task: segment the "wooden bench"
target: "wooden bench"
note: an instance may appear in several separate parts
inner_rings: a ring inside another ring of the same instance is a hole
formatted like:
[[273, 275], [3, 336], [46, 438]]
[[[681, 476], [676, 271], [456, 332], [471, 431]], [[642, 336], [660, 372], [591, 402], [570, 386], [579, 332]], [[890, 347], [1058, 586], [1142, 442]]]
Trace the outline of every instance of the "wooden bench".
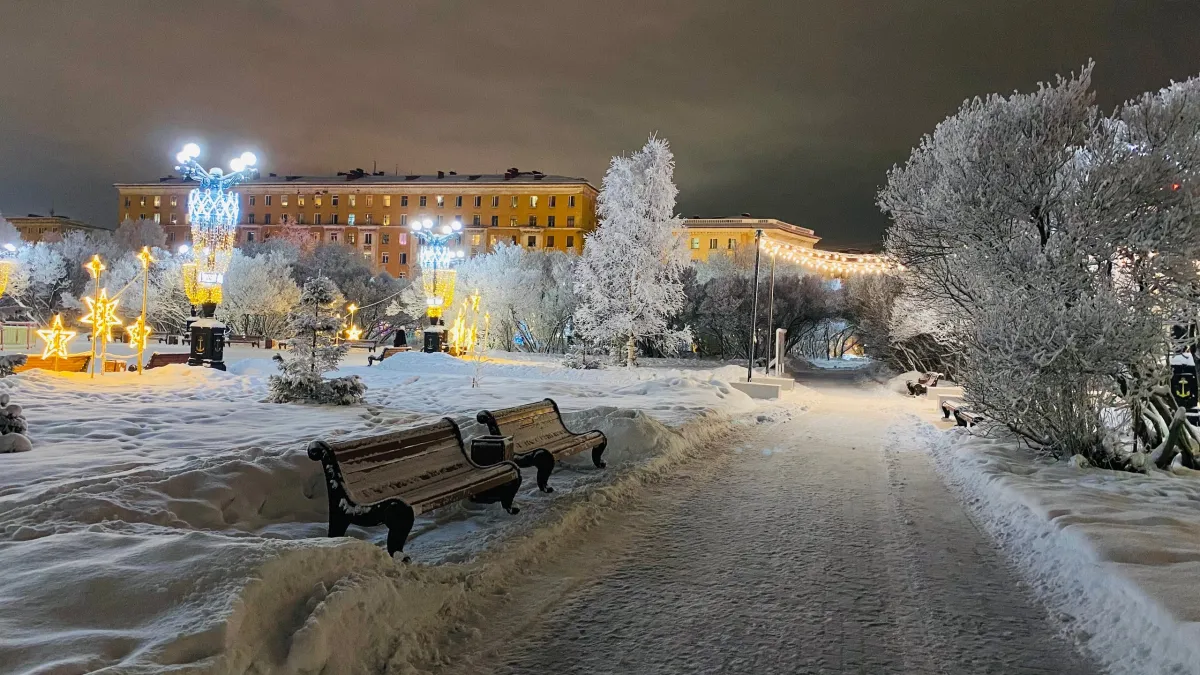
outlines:
[[136, 370], [136, 366], [129, 364], [122, 360], [111, 360], [105, 359], [103, 362], [103, 372], [107, 373], [126, 372], [130, 369]]
[[164, 366], [178, 364], [186, 365], [190, 357], [189, 353], [160, 353], [154, 352], [143, 368], [145, 369], [151, 369]]
[[411, 347], [406, 346], [400, 347], [385, 347], [380, 356], [368, 356], [368, 366], [371, 366], [374, 362], [381, 361], [393, 355], [398, 353], [411, 351]]
[[511, 504], [522, 482], [519, 467], [506, 460], [485, 468], [476, 464], [466, 454], [458, 426], [447, 417], [437, 422], [380, 435], [338, 442], [312, 441], [307, 448], [309, 458], [323, 463], [329, 502], [329, 537], [343, 536], [350, 524], [365, 526], [387, 525], [388, 529], [387, 548], [390, 555], [402, 550], [417, 515], [468, 498], [477, 503], [500, 503], [507, 512], [515, 515], [520, 510]]
[[941, 407], [944, 419], [948, 419], [953, 416], [957, 426], [964, 427], [970, 427], [974, 426], [983, 419], [982, 415], [976, 412], [971, 411], [969, 407], [962, 399], [948, 398], [941, 403]]
[[514, 449], [514, 460], [519, 467], [537, 467], [537, 485], [544, 492], [554, 492], [546, 483], [557, 460], [590, 449], [593, 463], [598, 468], [606, 467], [602, 455], [607, 445], [607, 438], [601, 431], [595, 430], [580, 434], [574, 433], [565, 428], [557, 403], [548, 398], [542, 401], [497, 411], [482, 411], [477, 414], [477, 420], [488, 427], [490, 435], [511, 437]]
[[91, 356], [87, 354], [45, 359], [39, 356], [30, 354], [27, 358], [25, 364], [14, 367], [13, 372], [15, 373], [33, 369], [39, 369], [63, 372], [86, 372], [90, 363]]
[[263, 336], [226, 336], [226, 344], [248, 344], [256, 348], [260, 347], [263, 341]]
[[926, 394], [929, 387], [936, 387], [943, 374], [934, 372], [928, 372], [923, 375], [915, 382], [910, 380], [905, 382], [910, 395], [914, 396]]

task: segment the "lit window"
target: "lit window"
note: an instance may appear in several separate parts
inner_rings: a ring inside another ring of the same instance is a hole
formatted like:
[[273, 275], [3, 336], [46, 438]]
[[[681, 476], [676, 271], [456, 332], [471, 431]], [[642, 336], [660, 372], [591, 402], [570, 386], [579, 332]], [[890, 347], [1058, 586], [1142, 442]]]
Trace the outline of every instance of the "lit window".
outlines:
[[338, 232], [335, 231], [330, 233], [330, 242], [334, 242], [338, 241]]
[[419, 206], [422, 207], [426, 207], [427, 205], [427, 196], [423, 195], [422, 194], [419, 198]]
[[556, 207], [556, 195], [552, 195], [548, 197], [548, 205], [551, 209]]
[[511, 199], [511, 208], [517, 208], [518, 206], [519, 200], [518, 202], [519, 198], [518, 196], [512, 196]]
[[481, 242], [481, 234], [472, 234], [471, 237], [471, 244], [474, 246], [479, 246]]
[[172, 195], [169, 202], [172, 207], [178, 206], [177, 205], [177, 197], [178, 196]]
[[249, 224], [255, 224], [255, 214], [251, 213], [247, 215], [247, 221], [245, 221]]
[[346, 242], [349, 244], [356, 244], [356, 234], [352, 231], [348, 231], [346, 234]]
[[272, 224], [271, 223], [271, 214], [267, 212], [264, 216], [263, 224], [268, 225]]
[[407, 226], [407, 214], [401, 214], [400, 219], [400, 223], [399, 223], [401, 227]]
[[255, 206], [256, 204], [256, 196], [252, 195], [248, 196], [248, 205], [251, 206]]
[[554, 228], [556, 223], [556, 220], [554, 215], [547, 216], [547, 227]]
[[146, 197], [141, 195], [140, 200], [140, 206], [145, 207], [146, 205]]
[[191, 225], [191, 215], [190, 211], [186, 211], [188, 212], [185, 212], [185, 224]]
[[691, 248], [694, 249], [699, 249], [700, 247], [700, 242], [699, 238], [692, 238], [691, 241]]
[[490, 221], [490, 226], [493, 227], [497, 227], [498, 225], [499, 220], [499, 216], [495, 215], [492, 215]]
[[381, 263], [386, 264], [390, 262], [390, 258], [389, 253], [385, 252], [381, 254]]
[[473, 204], [475, 208], [480, 208], [481, 206], [481, 196], [474, 196], [473, 200]]
[[528, 247], [532, 248], [536, 247], [536, 235], [529, 235], [527, 238], [527, 243]]
[[372, 215], [371, 213], [368, 213], [364, 214], [364, 221], [367, 225], [372, 224]]
[[267, 206], [271, 206], [272, 204], [272, 196], [268, 194], [264, 196], [264, 205]]
[[481, 218], [480, 214], [474, 214], [472, 217], [472, 225], [476, 227], [481, 226]]
[[436, 204], [438, 208], [444, 208], [444, 196], [440, 195], [439, 195], [437, 196], [436, 197]]
[[399, 233], [398, 238], [398, 243], [402, 246], [407, 244], [407, 233]]
[[404, 207], [408, 206], [409, 202], [409, 198], [405, 195], [406, 196], [401, 196], [401, 206]]
[[281, 195], [281, 206], [287, 207], [288, 205], [288, 195], [284, 194], [285, 195]]
[[176, 213], [172, 212], [170, 216], [169, 222], [173, 225], [177, 224], [178, 220], [178, 216]]
[[161, 214], [157, 212], [153, 214], [153, 219], [155, 223], [160, 223]]
[[537, 225], [537, 216], [535, 215], [531, 215], [530, 214], [528, 223], [530, 227], [536, 227]]
[[[352, 194], [348, 195], [349, 205], [351, 207], [355, 207], [356, 205], [356, 195]], [[336, 206], [336, 201], [335, 204]]]
[[391, 205], [391, 196], [389, 195], [384, 195], [383, 198], [383, 206], [386, 207], [390, 207]]
[[381, 223], [385, 226], [389, 226], [390, 224], [390, 214], [384, 214], [383, 219], [383, 223]]
[[351, 226], [355, 225], [355, 218], [356, 218], [355, 214], [352, 213], [348, 215], [347, 224]]
[[566, 248], [570, 249], [574, 249], [574, 236], [569, 234], [566, 238]]
[[498, 208], [499, 206], [500, 197], [498, 195], [496, 196], [492, 196], [491, 201], [491, 206], [494, 208]]
[[576, 198], [573, 194], [568, 197], [568, 206], [573, 208], [576, 204]]
[[461, 208], [462, 206], [463, 199], [461, 195], [455, 197], [455, 207], [457, 208]]
[[572, 228], [570, 227], [575, 227], [575, 216], [568, 216], [566, 222], [567, 223], [567, 227]]
[[370, 208], [373, 204], [373, 195], [366, 195], [365, 197], [366, 201], [366, 206]]
[[364, 238], [363, 240], [365, 245], [371, 245], [373, 237], [372, 238], [372, 233], [368, 232], [364, 234]]
[[314, 195], [314, 205], [317, 207], [321, 207], [323, 204], [323, 196], [319, 195]]
[[303, 195], [297, 195], [297, 205], [303, 207], [305, 204], [305, 199]]
[[712, 249], [717, 249], [718, 247], [718, 240], [715, 238], [711, 238], [709, 242], [709, 248]]
[[510, 227], [517, 227], [517, 217], [515, 216], [511, 216], [510, 219]]
[[554, 248], [554, 235], [548, 235], [546, 239], [546, 248]]

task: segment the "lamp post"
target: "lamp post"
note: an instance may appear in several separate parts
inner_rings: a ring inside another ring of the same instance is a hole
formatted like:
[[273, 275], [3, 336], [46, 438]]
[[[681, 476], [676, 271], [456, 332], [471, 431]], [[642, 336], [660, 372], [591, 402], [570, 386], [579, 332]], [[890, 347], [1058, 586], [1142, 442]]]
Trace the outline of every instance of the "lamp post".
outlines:
[[775, 273], [775, 264], [778, 251], [778, 247], [773, 247], [769, 252], [771, 259], [771, 264], [769, 278], [768, 319], [766, 354], [766, 361], [764, 371], [765, 376], [770, 376], [771, 372], [770, 365], [773, 352], [773, 345], [774, 325], [773, 321], [774, 299]]
[[753, 296], [752, 313], [750, 327], [749, 350], [749, 359], [747, 367], [747, 382], [752, 381], [753, 365], [756, 342], [755, 335], [757, 319], [759, 275], [761, 247], [761, 243], [763, 231], [759, 228], [755, 234], [755, 259], [753, 285]]
[[231, 188], [252, 177], [257, 159], [253, 153], [245, 152], [229, 162], [231, 172], [227, 174], [219, 167], [205, 169], [195, 160], [200, 154], [199, 145], [188, 142], [176, 156], [178, 163], [176, 167], [183, 177], [198, 181], [199, 185], [188, 196], [188, 212], [191, 226], [193, 262], [183, 266], [185, 292], [193, 305], [200, 306], [199, 318], [190, 325], [191, 336], [189, 366], [207, 365], [224, 371], [223, 352], [225, 340], [225, 325], [212, 317], [220, 301], [224, 274], [228, 269], [236, 240], [239, 217], [239, 197]]
[[411, 227], [420, 244], [417, 259], [422, 271], [423, 288], [425, 292], [429, 325], [424, 332], [424, 352], [429, 353], [442, 351], [444, 325], [442, 315], [453, 299], [457, 265], [463, 261], [465, 254], [462, 249], [451, 249], [448, 244], [452, 238], [462, 230], [462, 223], [456, 220], [449, 224], [437, 224], [427, 218], [414, 220]]

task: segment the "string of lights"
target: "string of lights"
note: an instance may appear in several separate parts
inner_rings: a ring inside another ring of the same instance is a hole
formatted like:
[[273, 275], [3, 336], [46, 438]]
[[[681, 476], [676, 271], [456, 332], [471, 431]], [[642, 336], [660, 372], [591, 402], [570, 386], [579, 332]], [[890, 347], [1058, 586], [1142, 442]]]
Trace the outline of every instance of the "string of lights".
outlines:
[[764, 234], [762, 241], [763, 250], [774, 256], [779, 256], [803, 266], [840, 275], [893, 273], [903, 271], [904, 267], [886, 255], [876, 254], [856, 254], [835, 252], [797, 246], [770, 238]]

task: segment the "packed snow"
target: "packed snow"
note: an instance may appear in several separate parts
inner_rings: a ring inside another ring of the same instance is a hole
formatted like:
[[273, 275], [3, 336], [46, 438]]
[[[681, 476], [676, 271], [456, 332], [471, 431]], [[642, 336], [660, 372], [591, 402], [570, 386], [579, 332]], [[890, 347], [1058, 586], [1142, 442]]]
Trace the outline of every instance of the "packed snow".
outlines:
[[1060, 615], [1074, 637], [1115, 674], [1174, 673], [1193, 675], [1200, 671], [1200, 473], [1176, 466], [1171, 472], [1153, 470], [1148, 474], [1077, 467], [1074, 462], [1040, 459], [999, 432], [989, 437], [957, 429], [926, 436], [943, 474], [974, 507], [978, 519], [1003, 545], [1047, 604]]
[[[195, 667], [204, 672], [340, 670], [325, 659], [353, 648], [401, 659], [400, 634], [419, 647], [422, 631], [435, 629], [437, 612], [472, 583], [457, 563], [496, 553], [497, 544], [533, 537], [551, 515], [604, 502], [614, 482], [714, 437], [757, 408], [752, 400], [727, 385], [741, 369], [695, 362], [644, 363], [637, 369], [571, 370], [552, 359], [496, 353], [479, 364], [441, 355], [402, 352], [370, 368], [363, 352], [354, 352], [338, 374], [361, 376], [369, 388], [362, 406], [320, 406], [267, 403], [267, 377], [277, 371], [270, 351], [239, 346], [227, 350], [228, 372], [182, 366], [99, 376], [29, 371], [0, 380], [0, 389], [24, 405], [33, 451], [0, 456], [0, 659], [7, 673], [73, 673], [118, 666], [123, 672], [160, 672], [168, 665]], [[457, 504], [419, 517], [406, 550], [416, 564], [404, 566], [386, 557], [383, 528], [351, 529], [352, 538], [326, 539], [327, 505], [319, 466], [303, 452], [310, 439], [365, 435], [449, 415], [459, 421], [468, 436], [481, 431], [474, 412], [554, 397], [574, 430], [599, 428], [609, 435], [608, 470], [597, 470], [583, 457], [553, 475], [554, 494], [540, 494], [529, 474], [517, 499], [523, 513], [512, 517], [493, 505]]]

